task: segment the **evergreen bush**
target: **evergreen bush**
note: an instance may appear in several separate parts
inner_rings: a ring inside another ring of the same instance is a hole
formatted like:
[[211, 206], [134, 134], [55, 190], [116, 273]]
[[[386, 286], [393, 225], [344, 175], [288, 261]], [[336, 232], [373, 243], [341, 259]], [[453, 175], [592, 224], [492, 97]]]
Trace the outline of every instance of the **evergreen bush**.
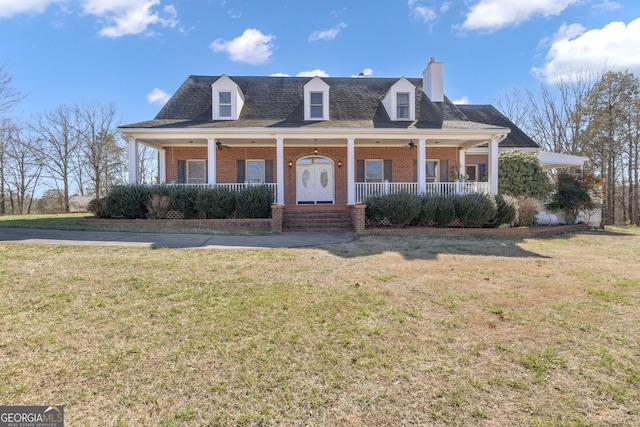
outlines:
[[197, 187], [183, 186], [177, 186], [170, 189], [170, 194], [171, 200], [170, 205], [170, 209], [181, 213], [184, 219], [191, 219], [196, 217], [197, 211], [195, 206], [196, 194], [199, 191]]
[[561, 171], [557, 177], [557, 186], [547, 207], [553, 210], [562, 210], [564, 215], [565, 221], [569, 224], [574, 224], [580, 211], [593, 208], [595, 205], [592, 197], [595, 181], [592, 176], [581, 177], [580, 175], [566, 171]]
[[91, 200], [88, 205], [88, 209], [92, 214], [98, 218], [109, 218], [110, 216], [105, 209], [104, 206], [106, 199], [106, 197], [102, 198], [96, 198]]
[[437, 196], [424, 195], [421, 199], [421, 209], [419, 217], [419, 221], [420, 225], [424, 226], [428, 226], [434, 224], [436, 220], [436, 216], [440, 198]]
[[547, 172], [543, 170], [535, 154], [531, 153], [526, 153], [519, 150], [512, 150], [503, 152], [499, 154], [498, 178], [499, 186], [499, 191], [501, 194], [519, 197], [535, 198], [539, 200], [545, 200], [552, 191], [552, 186], [551, 181]]
[[138, 219], [142, 219], [146, 218], [147, 210], [147, 206], [150, 196], [150, 188], [145, 185], [120, 185], [112, 188], [104, 204], [104, 209], [107, 215], [115, 218]]
[[456, 211], [454, 202], [454, 198], [449, 196], [435, 196], [435, 202], [437, 206], [435, 213], [434, 223], [438, 227], [446, 227], [456, 220]]
[[235, 211], [236, 207], [236, 195], [227, 188], [218, 187], [214, 188], [203, 188], [198, 191], [195, 196], [195, 210], [209, 219], [222, 219], [231, 217]]
[[497, 209], [495, 200], [493, 196], [484, 194], [477, 193], [471, 194], [460, 195], [453, 198], [456, 216], [463, 228], [478, 228], [486, 225], [491, 221], [496, 218]]
[[497, 227], [504, 224], [513, 224], [517, 218], [518, 209], [517, 200], [511, 196], [499, 194], [495, 195], [496, 207], [496, 216], [486, 225], [493, 227]]
[[236, 207], [238, 215], [244, 218], [268, 218], [271, 211], [271, 206], [274, 202], [272, 189], [265, 185], [259, 185], [257, 186], [248, 186], [238, 193], [236, 197]]

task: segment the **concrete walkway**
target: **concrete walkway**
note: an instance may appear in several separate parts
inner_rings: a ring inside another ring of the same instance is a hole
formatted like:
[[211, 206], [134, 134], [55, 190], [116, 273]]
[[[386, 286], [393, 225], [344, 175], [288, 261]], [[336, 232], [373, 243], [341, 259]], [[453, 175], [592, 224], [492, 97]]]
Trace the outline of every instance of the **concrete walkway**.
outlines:
[[286, 232], [280, 234], [266, 235], [229, 235], [183, 234], [143, 233], [53, 230], [13, 228], [0, 228], [0, 243], [44, 244], [57, 245], [111, 247], [117, 246], [159, 248], [230, 249], [255, 249], [308, 247], [351, 242], [356, 239], [352, 232]]

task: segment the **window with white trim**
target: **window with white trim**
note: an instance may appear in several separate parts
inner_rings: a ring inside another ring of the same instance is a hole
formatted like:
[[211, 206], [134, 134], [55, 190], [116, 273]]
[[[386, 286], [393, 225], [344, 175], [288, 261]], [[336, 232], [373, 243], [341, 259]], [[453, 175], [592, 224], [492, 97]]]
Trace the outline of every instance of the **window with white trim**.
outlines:
[[383, 160], [373, 159], [368, 159], [364, 161], [365, 170], [364, 173], [364, 182], [383, 182], [384, 173], [383, 172], [384, 167]]
[[192, 184], [207, 183], [206, 166], [206, 160], [186, 160], [186, 182]]
[[261, 184], [265, 183], [265, 160], [246, 160], [246, 183]]
[[230, 91], [219, 91], [218, 94], [218, 98], [219, 118], [232, 118], [232, 95]]
[[410, 98], [409, 93], [396, 93], [397, 101], [397, 120], [406, 119], [410, 119], [410, 109], [409, 105]]
[[323, 99], [323, 92], [310, 92], [310, 119], [323, 119], [324, 106]]
[[426, 182], [438, 182], [439, 180], [439, 160], [426, 160]]

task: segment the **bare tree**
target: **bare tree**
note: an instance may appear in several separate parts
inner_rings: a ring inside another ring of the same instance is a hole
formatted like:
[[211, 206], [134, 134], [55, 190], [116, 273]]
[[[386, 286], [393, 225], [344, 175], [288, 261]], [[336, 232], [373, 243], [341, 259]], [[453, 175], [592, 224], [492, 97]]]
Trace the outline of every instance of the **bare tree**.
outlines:
[[159, 179], [158, 174], [158, 151], [151, 147], [142, 144], [139, 146], [138, 157], [138, 166], [139, 182], [143, 184], [157, 184]]
[[35, 142], [34, 147], [41, 159], [48, 178], [54, 180], [64, 194], [64, 211], [69, 213], [70, 184], [73, 180], [73, 174], [78, 173], [78, 164], [76, 164], [76, 155], [80, 147], [81, 141], [78, 134], [76, 110], [65, 105], [61, 105], [54, 110], [43, 114], [32, 127], [38, 138]]
[[5, 65], [0, 65], [0, 115], [5, 113], [27, 96], [12, 86], [13, 77], [8, 72]]
[[36, 189], [37, 189], [42, 169], [42, 164], [33, 148], [33, 137], [29, 132], [14, 126], [9, 129], [5, 147], [6, 165], [6, 182], [9, 193], [9, 200], [12, 214], [26, 214], [30, 213]]
[[120, 125], [120, 121], [117, 117], [117, 111], [114, 103], [90, 103], [84, 102], [75, 106], [76, 115], [78, 119], [78, 129], [80, 141], [80, 150], [82, 154], [84, 166], [83, 171], [87, 173], [89, 180], [92, 184], [94, 197], [102, 197], [114, 183], [114, 177], [119, 166], [122, 162], [125, 151], [124, 145], [115, 130]]

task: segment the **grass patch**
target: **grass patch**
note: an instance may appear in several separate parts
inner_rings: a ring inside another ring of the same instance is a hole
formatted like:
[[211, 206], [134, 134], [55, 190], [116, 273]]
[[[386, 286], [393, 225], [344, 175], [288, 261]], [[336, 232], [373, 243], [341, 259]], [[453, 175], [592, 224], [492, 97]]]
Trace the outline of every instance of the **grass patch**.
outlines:
[[9, 406], [47, 402], [64, 403], [68, 425], [354, 425], [632, 425], [640, 418], [638, 300], [640, 274], [633, 263], [640, 248], [640, 230], [578, 233], [566, 239], [529, 239], [518, 241], [482, 239], [368, 236], [351, 243], [320, 248], [241, 251], [217, 251], [123, 248], [102, 248], [0, 244], [0, 400]]

